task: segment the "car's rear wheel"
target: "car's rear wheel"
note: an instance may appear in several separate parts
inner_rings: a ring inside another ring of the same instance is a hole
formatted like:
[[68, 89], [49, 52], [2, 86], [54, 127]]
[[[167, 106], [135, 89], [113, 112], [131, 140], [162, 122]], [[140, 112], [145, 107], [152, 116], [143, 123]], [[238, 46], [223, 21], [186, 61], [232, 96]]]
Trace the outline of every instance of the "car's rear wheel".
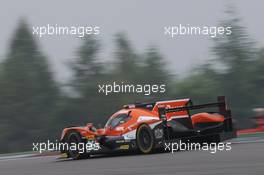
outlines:
[[[79, 133], [75, 132], [71, 132], [68, 136], [67, 138], [67, 142], [69, 147], [67, 151], [66, 151], [68, 159], [69, 158], [76, 159], [80, 159], [89, 157], [89, 154], [85, 152], [87, 151], [85, 149], [81, 150], [79, 149], [80, 147], [81, 146], [77, 146], [81, 144], [85, 144], [85, 143], [82, 139]], [[83, 146], [80, 148], [85, 148], [85, 145]], [[73, 146], [74, 145], [76, 146]]]
[[140, 152], [146, 154], [150, 153], [153, 150], [154, 146], [154, 137], [153, 133], [150, 128], [147, 124], [143, 124], [139, 126], [137, 130], [136, 139], [137, 146]]

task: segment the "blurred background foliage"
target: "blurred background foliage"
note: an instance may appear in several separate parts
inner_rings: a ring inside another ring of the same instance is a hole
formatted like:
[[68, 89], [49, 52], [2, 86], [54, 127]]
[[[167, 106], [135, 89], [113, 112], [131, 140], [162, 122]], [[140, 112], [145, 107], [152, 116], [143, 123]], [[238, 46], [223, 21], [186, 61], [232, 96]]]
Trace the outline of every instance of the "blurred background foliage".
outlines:
[[[65, 127], [75, 125], [83, 125], [89, 122], [99, 123], [103, 125], [109, 116], [124, 105], [129, 103], [184, 98], [191, 98], [197, 103], [215, 101], [217, 95], [226, 95], [234, 116], [241, 128], [250, 126], [249, 119], [252, 115], [252, 108], [264, 107], [264, 48], [258, 48], [248, 34], [246, 30], [240, 23], [240, 19], [231, 11], [227, 13], [231, 17], [218, 25], [232, 26], [232, 35], [219, 38], [213, 40], [211, 61], [195, 67], [183, 78], [171, 74], [166, 68], [166, 60], [155, 46], [150, 46], [143, 54], [136, 51], [128, 40], [127, 36], [122, 33], [116, 34], [114, 58], [111, 63], [100, 61], [99, 53], [103, 52], [100, 41], [96, 38], [90, 36], [83, 39], [82, 44], [77, 51], [75, 59], [67, 64], [74, 73], [73, 77], [67, 84], [62, 85], [55, 81], [48, 60], [40, 50], [36, 41], [30, 29], [25, 20], [20, 21], [12, 39], [6, 59], [0, 65], [0, 152], [10, 152], [32, 150], [32, 142], [36, 142], [59, 139], [61, 130]], [[107, 96], [98, 93], [98, 84], [110, 84], [114, 81], [132, 84], [166, 84], [166, 94], [152, 94], [148, 96], [136, 94], [111, 94]], [[66, 87], [71, 90], [66, 92], [62, 90]]]

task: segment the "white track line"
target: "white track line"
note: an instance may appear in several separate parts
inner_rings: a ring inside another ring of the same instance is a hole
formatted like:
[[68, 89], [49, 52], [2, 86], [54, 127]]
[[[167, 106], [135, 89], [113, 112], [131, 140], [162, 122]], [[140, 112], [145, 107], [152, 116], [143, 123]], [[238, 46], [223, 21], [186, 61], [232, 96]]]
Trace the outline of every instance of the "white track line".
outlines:
[[0, 157], [0, 161], [5, 160], [14, 160], [18, 159], [27, 158], [34, 156], [36, 154], [26, 154], [22, 155], [18, 155], [8, 156], [4, 156]]
[[259, 143], [264, 142], [264, 139], [261, 139], [257, 140], [251, 140], [237, 141], [231, 141], [232, 144], [237, 144], [250, 143]]

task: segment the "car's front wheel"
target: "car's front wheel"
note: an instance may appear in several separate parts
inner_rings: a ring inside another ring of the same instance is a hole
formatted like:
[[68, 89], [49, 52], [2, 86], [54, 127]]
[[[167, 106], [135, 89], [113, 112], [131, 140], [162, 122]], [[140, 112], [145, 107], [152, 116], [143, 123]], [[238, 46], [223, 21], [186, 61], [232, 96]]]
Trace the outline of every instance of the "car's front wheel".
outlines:
[[136, 140], [137, 146], [140, 152], [146, 154], [150, 153], [153, 150], [154, 146], [154, 136], [152, 131], [150, 127], [146, 124], [143, 124], [138, 127], [136, 135]]
[[89, 157], [89, 154], [85, 152], [87, 151], [85, 149], [81, 150], [79, 149], [81, 148], [85, 148], [85, 146], [80, 146], [80, 144], [85, 144], [85, 143], [82, 139], [79, 133], [75, 132], [71, 132], [68, 136], [67, 138], [68, 150], [66, 151], [68, 159], [69, 158], [76, 159], [80, 159]]

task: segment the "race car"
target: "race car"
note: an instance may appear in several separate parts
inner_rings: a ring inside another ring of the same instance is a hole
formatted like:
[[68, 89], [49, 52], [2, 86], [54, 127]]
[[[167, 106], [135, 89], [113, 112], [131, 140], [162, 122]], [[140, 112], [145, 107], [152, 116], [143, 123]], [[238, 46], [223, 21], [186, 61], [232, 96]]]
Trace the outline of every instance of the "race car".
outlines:
[[[77, 159], [100, 153], [103, 154], [123, 151], [133, 151], [145, 154], [150, 153], [158, 149], [162, 149], [165, 143], [178, 141], [205, 142], [219, 142], [236, 137], [236, 133], [233, 128], [231, 110], [227, 108], [224, 96], [219, 96], [216, 103], [211, 103], [198, 105], [194, 105], [190, 99], [184, 99], [165, 101], [160, 101], [148, 103], [139, 103], [126, 105], [120, 110], [113, 114], [106, 123], [104, 127], [98, 129], [94, 127], [92, 123], [89, 123], [85, 126], [65, 128], [62, 133], [60, 142], [66, 144], [85, 144], [90, 143], [89, 148], [94, 148], [90, 145], [97, 145], [97, 149], [88, 149], [85, 147], [86, 150], [81, 152], [79, 147], [74, 146], [77, 149], [62, 149], [61, 153], [66, 154], [68, 158]], [[215, 111], [208, 112], [208, 108], [213, 108]]]

